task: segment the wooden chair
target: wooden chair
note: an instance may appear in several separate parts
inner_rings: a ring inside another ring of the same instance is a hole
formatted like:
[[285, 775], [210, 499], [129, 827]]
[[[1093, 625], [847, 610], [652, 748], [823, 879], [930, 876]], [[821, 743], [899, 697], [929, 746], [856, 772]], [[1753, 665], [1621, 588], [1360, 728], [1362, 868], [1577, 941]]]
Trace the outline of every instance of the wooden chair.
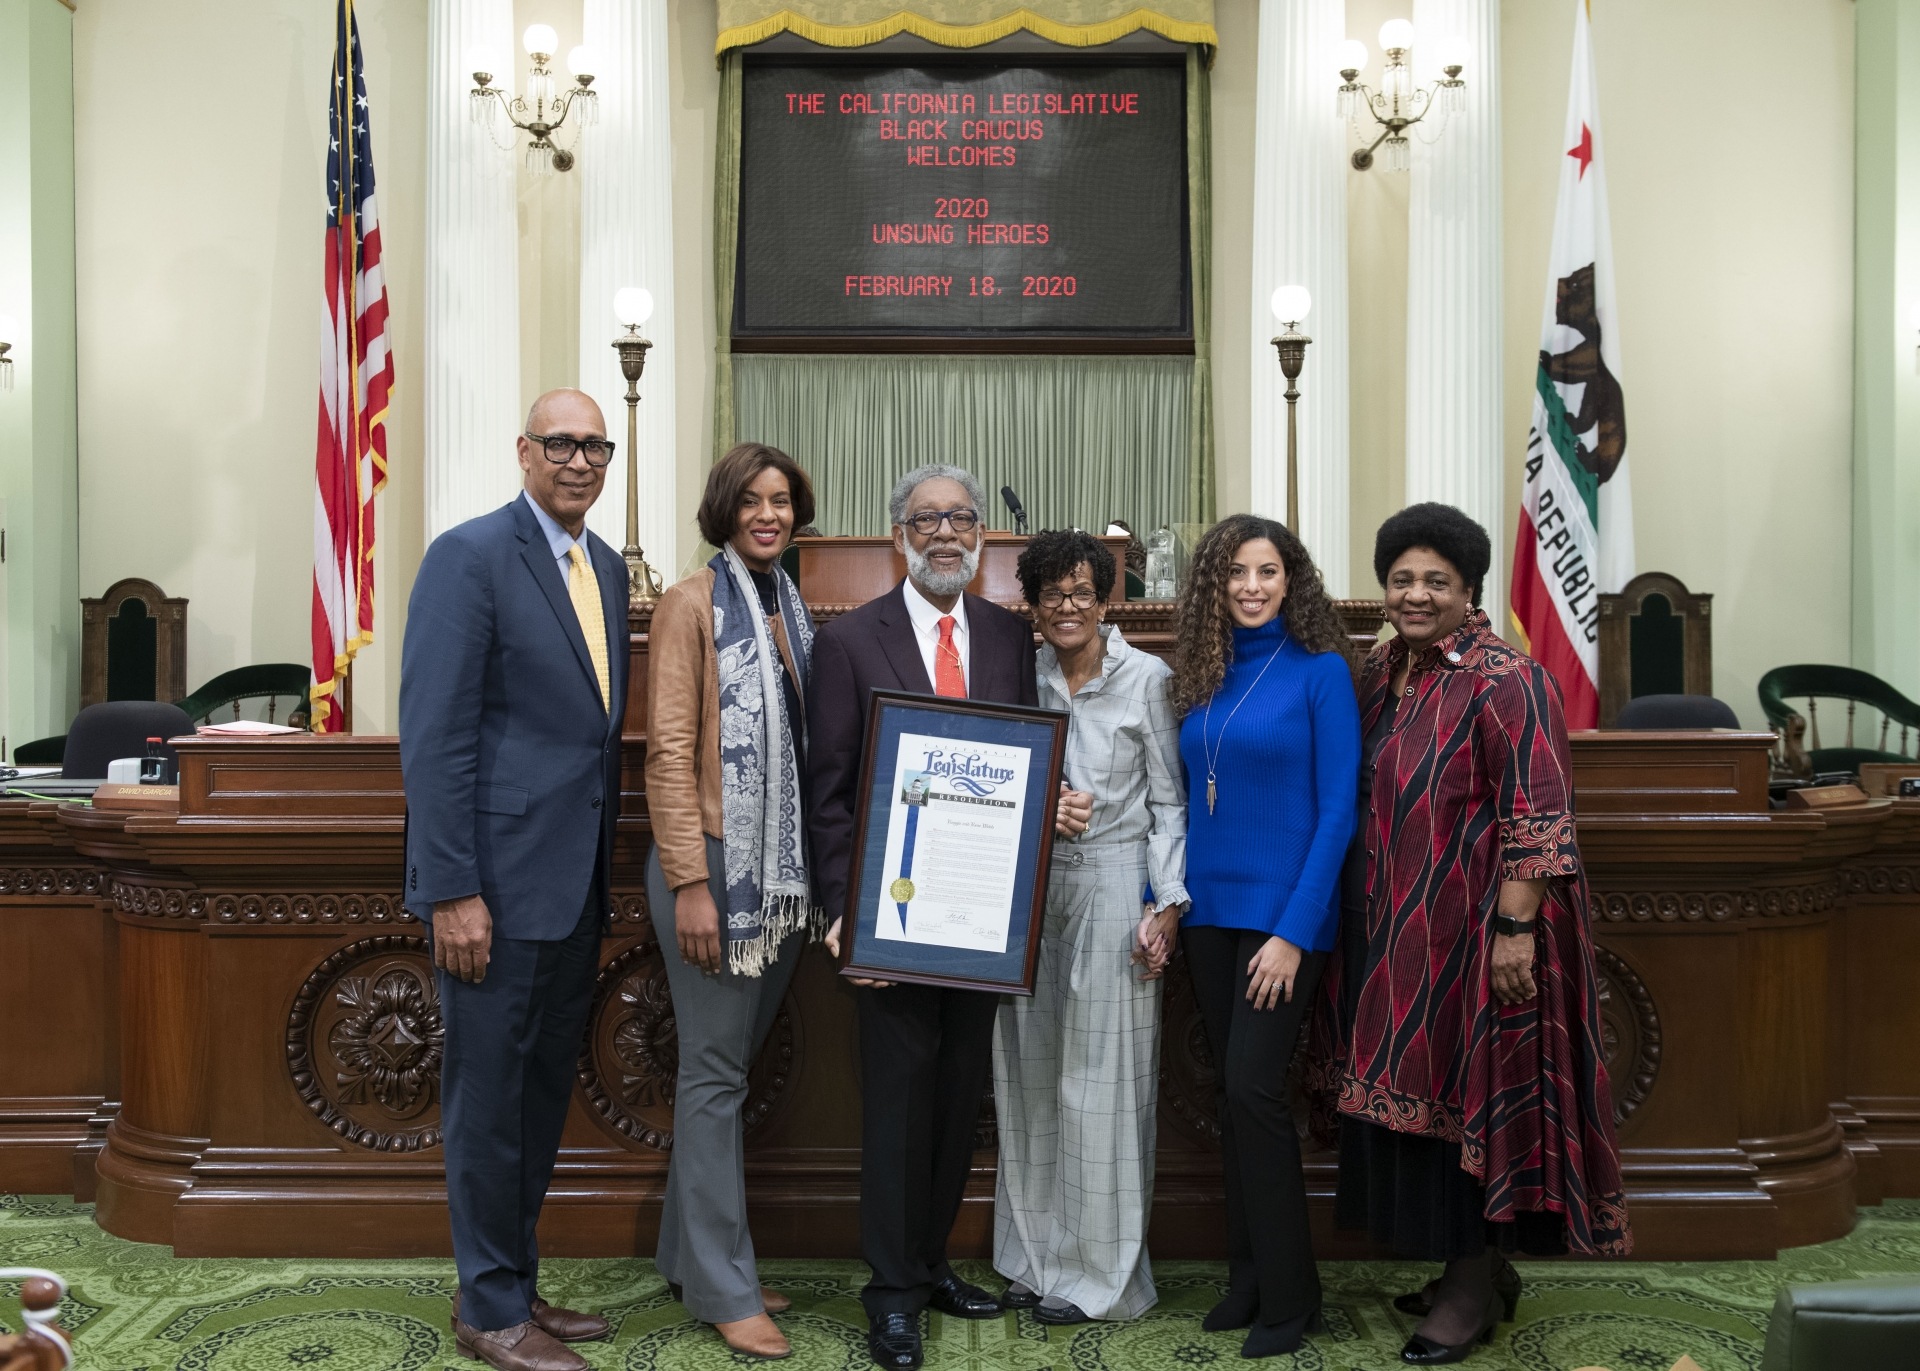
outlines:
[[67, 1371], [75, 1364], [70, 1336], [56, 1324], [57, 1306], [67, 1293], [66, 1282], [54, 1273], [35, 1268], [0, 1268], [0, 1280], [22, 1280], [20, 1299], [25, 1329], [22, 1333], [0, 1335], [0, 1371]]
[[[219, 709], [231, 707], [233, 720], [241, 719], [241, 701], [266, 699], [265, 720], [301, 728], [307, 727], [311, 669], [303, 664], [269, 663], [240, 667], [217, 675], [177, 703], [197, 724], [217, 722], [212, 716]], [[277, 717], [282, 699], [286, 701], [285, 719]]]
[[[1758, 685], [1759, 702], [1779, 740], [1773, 753], [1776, 772], [1797, 777], [1856, 772], [1863, 762], [1899, 762], [1920, 756], [1920, 706], [1874, 675], [1853, 668], [1819, 664], [1797, 664], [1776, 668], [1764, 674]], [[1845, 701], [1845, 744], [1827, 747], [1822, 737], [1818, 709], [1821, 701]], [[1861, 704], [1880, 715], [1877, 735], [1872, 732], [1872, 718], [1857, 719]], [[1861, 746], [1855, 725], [1863, 724], [1871, 746]], [[1806, 701], [1806, 715], [1800, 714], [1788, 700]]]
[[1599, 594], [1600, 728], [1611, 728], [1629, 699], [1656, 694], [1708, 696], [1712, 695], [1711, 594], [1694, 594], [1679, 579], [1663, 572], [1647, 572], [1633, 578], [1618, 594]]
[[82, 598], [81, 707], [110, 700], [155, 700], [171, 702], [185, 694], [186, 664], [186, 598], [168, 597], [155, 583], [130, 577], [115, 583], [101, 598]]

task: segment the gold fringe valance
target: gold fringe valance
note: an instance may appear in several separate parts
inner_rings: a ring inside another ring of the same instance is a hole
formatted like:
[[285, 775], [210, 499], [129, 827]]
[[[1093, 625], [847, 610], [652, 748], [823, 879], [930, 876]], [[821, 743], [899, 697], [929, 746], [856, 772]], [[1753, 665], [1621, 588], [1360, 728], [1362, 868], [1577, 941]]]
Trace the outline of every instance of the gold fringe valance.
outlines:
[[1167, 0], [1157, 9], [1085, 0], [1061, 0], [1003, 10], [995, 0], [922, 0], [918, 10], [887, 8], [898, 0], [821, 0], [773, 9], [763, 0], [719, 0], [720, 29], [715, 53], [757, 44], [785, 31], [827, 47], [855, 48], [880, 42], [904, 32], [944, 47], [973, 48], [1025, 31], [1064, 46], [1089, 47], [1109, 43], [1143, 29], [1174, 42], [1214, 48], [1218, 41], [1213, 22], [1213, 0]]

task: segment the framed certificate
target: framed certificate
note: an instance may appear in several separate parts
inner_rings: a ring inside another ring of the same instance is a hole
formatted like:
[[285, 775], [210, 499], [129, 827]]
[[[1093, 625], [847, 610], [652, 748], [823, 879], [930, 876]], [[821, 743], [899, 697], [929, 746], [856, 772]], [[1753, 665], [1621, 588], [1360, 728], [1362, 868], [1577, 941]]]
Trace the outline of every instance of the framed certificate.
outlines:
[[1053, 815], [1062, 772], [1068, 716], [1058, 711], [889, 691], [875, 691], [869, 715], [841, 962], [841, 975], [1019, 994], [1032, 994], [1053, 835]]

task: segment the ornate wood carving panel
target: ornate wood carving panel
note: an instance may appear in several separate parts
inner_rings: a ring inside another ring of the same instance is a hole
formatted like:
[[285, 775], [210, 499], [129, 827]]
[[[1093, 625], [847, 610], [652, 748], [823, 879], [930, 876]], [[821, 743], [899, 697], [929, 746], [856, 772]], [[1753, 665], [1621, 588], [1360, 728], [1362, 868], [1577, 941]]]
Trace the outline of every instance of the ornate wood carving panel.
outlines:
[[440, 1145], [440, 1074], [444, 1051], [444, 1030], [427, 941], [414, 935], [381, 935], [350, 943], [323, 960], [298, 988], [286, 1028], [287, 1062], [293, 1085], [305, 1105], [332, 1131], [355, 1146], [381, 1152], [414, 1152]]

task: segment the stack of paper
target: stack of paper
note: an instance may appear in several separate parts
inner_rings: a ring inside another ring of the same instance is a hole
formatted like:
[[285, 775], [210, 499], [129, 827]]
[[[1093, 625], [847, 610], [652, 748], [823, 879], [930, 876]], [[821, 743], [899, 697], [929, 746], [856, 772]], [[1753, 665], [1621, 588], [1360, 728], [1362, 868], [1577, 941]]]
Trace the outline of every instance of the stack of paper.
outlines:
[[236, 720], [228, 722], [198, 726], [197, 733], [201, 736], [214, 736], [219, 737], [276, 735], [296, 733], [303, 731], [284, 725], [248, 720]]

